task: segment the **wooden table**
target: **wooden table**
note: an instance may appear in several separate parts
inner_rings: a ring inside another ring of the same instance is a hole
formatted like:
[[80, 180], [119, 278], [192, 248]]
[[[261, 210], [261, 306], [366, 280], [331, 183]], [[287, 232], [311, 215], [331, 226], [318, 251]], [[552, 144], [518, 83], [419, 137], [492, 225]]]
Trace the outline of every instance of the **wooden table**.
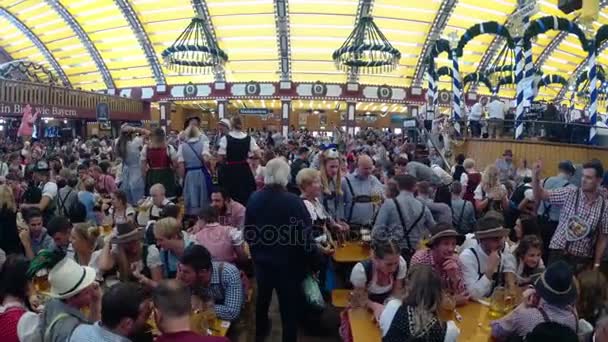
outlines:
[[340, 308], [344, 308], [348, 306], [350, 299], [350, 294], [352, 290], [346, 289], [334, 289], [331, 294], [332, 298], [332, 305], [335, 307]]
[[354, 263], [362, 261], [368, 259], [370, 256], [370, 248], [364, 248], [360, 242], [350, 241], [345, 243], [345, 245], [337, 248], [333, 257], [334, 261], [341, 263]]
[[[475, 342], [488, 342], [490, 339], [490, 319], [488, 316], [488, 307], [475, 302], [471, 302], [465, 306], [456, 308], [463, 318], [461, 322], [455, 321], [460, 330], [458, 341]], [[372, 317], [372, 313], [364, 309], [351, 309], [349, 312], [350, 325], [354, 342], [381, 342], [381, 332]]]

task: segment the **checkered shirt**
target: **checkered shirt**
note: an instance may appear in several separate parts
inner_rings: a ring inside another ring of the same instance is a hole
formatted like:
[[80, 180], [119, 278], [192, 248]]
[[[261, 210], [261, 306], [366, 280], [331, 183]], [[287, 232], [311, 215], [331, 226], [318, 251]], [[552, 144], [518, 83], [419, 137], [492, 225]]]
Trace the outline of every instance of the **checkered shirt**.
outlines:
[[[223, 320], [233, 321], [238, 318], [244, 301], [243, 285], [240, 276], [240, 271], [232, 264], [225, 262], [212, 262], [213, 269], [209, 286], [202, 291], [215, 300], [215, 309], [217, 317]], [[222, 275], [218, 274], [223, 266]]]
[[[602, 208], [602, 202], [607, 200], [603, 196], [599, 196], [593, 201], [589, 201], [581, 190], [574, 188], [565, 187], [549, 191], [548, 203], [561, 208], [559, 222], [557, 229], [550, 243], [550, 249], [566, 251], [566, 246], [567, 242], [566, 238], [569, 220], [572, 216], [577, 215], [591, 226], [591, 231], [588, 236], [580, 240], [569, 243], [567, 252], [575, 256], [582, 257], [593, 257], [593, 251], [595, 250], [596, 236], [596, 229], [600, 229], [601, 234], [608, 234], [608, 203], [606, 203], [603, 214], [601, 214]], [[577, 190], [581, 192], [579, 194], [578, 205], [576, 199]]]
[[454, 294], [466, 294], [466, 287], [463, 279], [463, 275], [462, 270], [463, 266], [459, 260], [458, 261], [459, 268], [457, 274], [454, 278], [450, 278], [449, 276], [442, 267], [442, 265], [436, 264], [433, 257], [431, 249], [422, 249], [417, 251], [412, 257], [411, 261], [411, 265], [419, 264], [432, 266], [435, 271], [440, 275], [442, 282], [442, 288], [450, 290]]

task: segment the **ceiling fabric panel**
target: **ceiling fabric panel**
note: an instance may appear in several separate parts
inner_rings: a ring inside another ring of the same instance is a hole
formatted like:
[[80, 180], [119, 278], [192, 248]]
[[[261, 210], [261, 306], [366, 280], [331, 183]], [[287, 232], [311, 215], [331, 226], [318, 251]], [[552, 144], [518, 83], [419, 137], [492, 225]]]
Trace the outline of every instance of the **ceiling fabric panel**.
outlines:
[[[117, 88], [153, 86], [157, 84], [161, 70], [168, 85], [190, 83], [210, 83], [217, 79], [211, 74], [193, 74], [177, 72], [163, 65], [153, 71], [154, 57], [162, 64], [162, 52], [174, 42], [196, 15], [192, 0], [0, 0], [0, 7], [19, 20], [43, 44], [41, 49], [8, 20], [0, 15], [0, 46], [12, 59], [25, 59], [53, 68], [49, 61], [56, 60], [55, 66], [64, 72], [72, 86], [88, 90], [103, 90], [113, 82]], [[230, 82], [278, 82], [281, 74], [274, 0], [203, 0], [219, 46], [229, 55], [225, 67], [225, 81]], [[291, 60], [291, 81], [296, 82], [311, 82], [346, 83], [348, 74], [336, 68], [331, 56], [353, 31], [360, 0], [287, 0], [289, 15], [289, 53]], [[407, 87], [411, 86], [425, 43], [444, 0], [409, 1], [401, 0], [373, 0], [370, 12], [376, 24], [389, 41], [402, 55], [396, 70], [385, 74], [358, 73], [359, 83]], [[548, 31], [532, 40], [532, 59], [544, 74], [555, 74], [569, 79], [588, 58], [575, 35], [561, 35], [556, 31]], [[461, 36], [470, 26], [487, 21], [496, 21], [504, 25], [516, 8], [517, 0], [459, 0], [451, 11], [440, 36], [447, 39], [452, 31]], [[474, 37], [465, 47], [459, 61], [461, 76], [478, 71], [480, 64], [491, 67], [502, 63], [497, 56], [504, 44], [493, 44], [495, 35], [488, 34]], [[539, 11], [532, 19], [553, 15], [577, 21], [579, 13], [563, 14], [553, 0], [539, 0]], [[561, 85], [550, 85], [539, 90], [538, 99], [551, 99], [560, 93]], [[144, 31], [139, 31], [119, 4], [126, 2]], [[594, 26], [596, 30], [603, 24], [608, 24], [608, 5], [602, 9]], [[445, 53], [435, 59], [437, 68], [453, 66]], [[500, 96], [514, 96], [515, 86], [506, 85], [500, 88]], [[452, 81], [447, 75], [439, 81], [439, 89], [451, 89]], [[598, 63], [608, 68], [608, 51], [602, 51], [597, 58]], [[106, 65], [112, 82], [105, 81], [98, 65]], [[141, 40], [144, 33], [151, 49], [143, 50]], [[477, 86], [477, 92], [484, 94], [490, 93], [485, 86]], [[66, 9], [68, 15], [53, 7], [56, 2]], [[68, 25], [66, 17], [73, 18], [78, 26]], [[490, 53], [488, 47], [493, 45], [498, 51]], [[53, 58], [44, 55], [47, 49]]]

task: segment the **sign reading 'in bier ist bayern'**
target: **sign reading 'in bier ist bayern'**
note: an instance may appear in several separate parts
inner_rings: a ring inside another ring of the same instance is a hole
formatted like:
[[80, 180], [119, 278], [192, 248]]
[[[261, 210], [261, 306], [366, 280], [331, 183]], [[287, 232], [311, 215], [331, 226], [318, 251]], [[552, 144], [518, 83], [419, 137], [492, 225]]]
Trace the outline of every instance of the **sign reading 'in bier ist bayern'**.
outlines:
[[[43, 116], [55, 117], [68, 118], [72, 118], [79, 117], [81, 113], [77, 110], [72, 108], [59, 107], [55, 106], [35, 105], [32, 108], [34, 112], [39, 112]], [[0, 115], [7, 116], [22, 116], [23, 110], [27, 104], [13, 103], [8, 103], [0, 102]]]
[[[105, 121], [114, 120], [128, 120], [132, 121], [149, 119], [149, 108], [143, 108], [142, 112], [126, 112], [118, 111], [110, 113], [110, 109], [108, 103], [101, 103], [101, 106], [94, 108], [64, 107], [60, 106], [30, 104], [33, 112], [39, 112], [41, 117], [64, 119], [84, 119]], [[7, 117], [21, 117], [23, 114], [23, 109], [29, 104], [25, 103], [0, 102], [0, 116]]]

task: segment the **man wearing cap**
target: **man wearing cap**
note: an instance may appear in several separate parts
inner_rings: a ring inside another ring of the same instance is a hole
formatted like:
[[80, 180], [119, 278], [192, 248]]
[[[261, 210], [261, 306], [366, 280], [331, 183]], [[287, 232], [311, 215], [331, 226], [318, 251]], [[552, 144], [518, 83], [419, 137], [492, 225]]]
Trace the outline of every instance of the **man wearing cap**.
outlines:
[[37, 162], [34, 167], [34, 180], [42, 190], [42, 196], [39, 203], [29, 204], [21, 204], [20, 208], [22, 209], [36, 207], [42, 211], [45, 224], [53, 216], [55, 207], [54, 202], [58, 192], [58, 188], [56, 183], [50, 179], [50, 168], [47, 162], [42, 160]]
[[501, 183], [503, 183], [510, 180], [514, 180], [516, 175], [516, 168], [513, 162], [513, 154], [511, 150], [507, 149], [503, 154], [502, 158], [497, 159], [495, 165], [499, 172], [499, 178]]
[[524, 337], [529, 333], [539, 324], [547, 322], [555, 322], [567, 327], [576, 332], [578, 325], [578, 316], [573, 306], [577, 297], [577, 291], [573, 274], [566, 263], [560, 261], [550, 265], [534, 284], [534, 289], [525, 290], [522, 303], [508, 315], [498, 320], [491, 322], [492, 336], [496, 341], [504, 341], [511, 337]]
[[514, 288], [515, 263], [515, 259], [512, 254], [503, 249], [505, 245], [504, 240], [509, 234], [509, 230], [503, 227], [505, 221], [500, 214], [491, 213], [486, 215], [477, 221], [475, 234], [478, 244], [463, 250], [459, 257], [463, 267], [463, 272], [464, 280], [468, 292], [472, 298], [479, 299], [490, 296], [493, 290], [497, 286], [509, 285], [510, 288]]
[[[549, 244], [557, 228], [560, 215], [560, 207], [552, 205], [546, 201], [541, 201], [538, 208], [538, 220], [541, 230], [541, 237], [544, 245], [543, 256], [548, 256], [549, 252]], [[558, 168], [558, 175], [546, 178], [541, 183], [542, 188], [548, 191], [569, 187], [575, 188], [577, 187], [569, 182], [575, 172], [575, 168], [571, 161], [567, 160], [559, 163]]]
[[573, 268], [574, 274], [591, 265], [595, 268], [599, 268], [602, 257], [608, 243], [608, 218], [607, 201], [602, 194], [600, 189], [604, 171], [602, 164], [595, 159], [582, 165], [581, 189], [566, 187], [550, 190], [546, 190], [541, 187], [540, 176], [542, 169], [542, 162], [538, 162], [534, 169], [533, 187], [535, 198], [545, 201], [553, 206], [561, 207], [558, 226], [549, 246], [550, 252], [549, 261], [564, 260]]
[[410, 265], [423, 264], [432, 266], [442, 279], [442, 288], [455, 295], [457, 304], [464, 304], [469, 298], [463, 278], [462, 267], [457, 255], [454, 252], [456, 246], [462, 244], [464, 240], [464, 236], [455, 231], [450, 224], [443, 223], [439, 223], [429, 229], [432, 235], [427, 243], [427, 249], [419, 249], [413, 256]]
[[[96, 271], [91, 267], [81, 266], [72, 259], [65, 257], [51, 267], [51, 263], [56, 262], [56, 257], [41, 256], [41, 261], [33, 260], [32, 265], [36, 264], [41, 268], [30, 266], [29, 274], [35, 274], [39, 269], [50, 268], [48, 279], [51, 287], [48, 295], [51, 299], [46, 303], [38, 324], [39, 332], [45, 342], [67, 342], [74, 331], [80, 324], [88, 324], [99, 320], [101, 315], [101, 290], [95, 281]], [[82, 312], [83, 308], [88, 308], [89, 313], [86, 317]]]

